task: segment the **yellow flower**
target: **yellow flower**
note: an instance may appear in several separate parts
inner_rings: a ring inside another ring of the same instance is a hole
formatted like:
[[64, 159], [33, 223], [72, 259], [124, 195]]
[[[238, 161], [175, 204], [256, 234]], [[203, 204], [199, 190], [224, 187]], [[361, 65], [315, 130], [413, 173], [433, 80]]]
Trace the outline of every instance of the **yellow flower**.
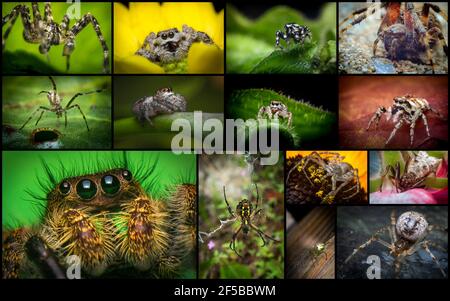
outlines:
[[316, 196], [319, 196], [317, 197], [322, 198], [324, 192], [322, 190], [318, 190], [320, 191], [316, 192]]
[[[224, 73], [224, 11], [216, 13], [213, 4], [209, 2], [169, 2], [165, 3], [153, 2], [148, 3], [131, 2], [128, 9], [122, 4], [114, 2], [114, 73]], [[156, 33], [160, 31], [176, 27], [181, 31], [184, 23], [196, 30], [207, 33], [216, 45], [209, 45], [202, 43], [194, 43], [190, 49], [186, 60], [177, 64], [169, 64], [162, 67], [135, 53], [142, 45], [146, 37], [152, 32]]]

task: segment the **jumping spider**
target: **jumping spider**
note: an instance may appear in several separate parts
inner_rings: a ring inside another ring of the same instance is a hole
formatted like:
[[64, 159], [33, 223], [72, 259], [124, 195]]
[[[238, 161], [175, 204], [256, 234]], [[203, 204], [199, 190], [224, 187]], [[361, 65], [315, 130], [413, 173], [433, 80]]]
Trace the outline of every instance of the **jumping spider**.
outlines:
[[290, 127], [292, 122], [292, 113], [288, 111], [288, 109], [286, 105], [285, 105], [281, 102], [276, 100], [272, 100], [269, 106], [263, 106], [259, 109], [258, 114], [258, 119], [262, 119], [266, 114], [269, 119], [278, 119], [278, 117], [285, 118], [289, 119], [288, 120], [288, 127]]
[[66, 56], [66, 71], [68, 71], [70, 66], [70, 56], [75, 48], [75, 36], [90, 23], [91, 23], [97, 35], [103, 50], [103, 73], [109, 73], [109, 51], [104, 38], [101, 32], [100, 27], [95, 17], [89, 13], [85, 14], [72, 28], [69, 28], [70, 21], [69, 16], [65, 14], [60, 25], [53, 21], [52, 11], [50, 2], [45, 4], [44, 19], [42, 20], [37, 1], [32, 3], [33, 21], [30, 20], [30, 12], [28, 6], [21, 4], [17, 5], [10, 13], [2, 18], [2, 28], [9, 21], [10, 25], [5, 32], [2, 41], [2, 47], [4, 50], [6, 40], [18, 16], [20, 15], [24, 27], [23, 36], [26, 42], [35, 44], [39, 44], [39, 50], [41, 54], [48, 55], [51, 46], [64, 44], [63, 56]]
[[167, 30], [161, 31], [156, 34], [152, 32], [146, 37], [142, 46], [136, 52], [136, 54], [144, 57], [154, 63], [162, 65], [170, 63], [179, 62], [186, 58], [187, 58], [189, 50], [192, 44], [198, 42], [202, 42], [206, 44], [214, 44], [213, 40], [205, 33], [194, 29], [184, 24], [181, 32], [176, 28], [172, 28]]
[[41, 111], [41, 113], [35, 124], [36, 127], [45, 112], [46, 111], [55, 113], [58, 119], [64, 114], [65, 120], [65, 127], [67, 127], [67, 111], [77, 107], [85, 122], [87, 130], [89, 131], [89, 129], [86, 118], [79, 105], [77, 104], [72, 104], [75, 99], [79, 96], [102, 92], [104, 90], [100, 89], [94, 91], [86, 92], [81, 93], [81, 92], [75, 94], [63, 108], [62, 103], [62, 99], [59, 95], [57, 91], [56, 84], [53, 78], [50, 75], [49, 78], [52, 83], [53, 89], [49, 91], [42, 91], [38, 94], [46, 93], [51, 107], [40, 106], [40, 107], [36, 109], [19, 130], [23, 129], [27, 123], [31, 120], [38, 111]]
[[280, 44], [280, 39], [281, 39], [285, 40], [288, 45], [289, 43], [291, 38], [294, 42], [294, 43], [299, 44], [297, 43], [303, 44], [307, 37], [311, 38], [312, 37], [310, 29], [306, 26], [302, 26], [295, 23], [289, 23], [284, 25], [285, 32], [281, 31], [282, 30], [277, 30], [275, 35], [276, 37], [276, 45], [274, 46], [278, 47], [283, 48]]
[[[406, 257], [410, 256], [417, 252], [421, 248], [425, 250], [436, 264], [440, 270], [444, 278], [447, 276], [436, 258], [431, 251], [429, 247], [433, 247], [447, 253], [447, 250], [441, 246], [429, 240], [425, 240], [428, 234], [435, 229], [445, 232], [444, 228], [433, 225], [429, 225], [423, 214], [413, 211], [408, 211], [404, 213], [397, 219], [394, 209], [391, 214], [391, 226], [386, 226], [376, 231], [365, 243], [354, 249], [352, 253], [344, 260], [344, 265], [348, 263], [357, 253], [367, 247], [373, 242], [377, 242], [389, 249], [390, 254], [394, 259], [395, 275], [397, 279], [401, 270], [401, 265]], [[381, 235], [387, 231], [389, 233], [390, 243], [381, 238]]]
[[152, 126], [153, 124], [151, 118], [161, 114], [170, 114], [176, 112], [185, 112], [187, 108], [187, 103], [185, 99], [182, 95], [174, 93], [171, 88], [163, 88], [158, 90], [157, 90], [154, 96], [144, 97], [135, 102], [133, 106], [133, 111], [136, 116], [141, 123], [147, 120]]
[[421, 188], [425, 186], [424, 183], [427, 177], [432, 174], [435, 174], [442, 160], [430, 156], [424, 151], [420, 151], [416, 154], [412, 153], [407, 157], [404, 172], [405, 173], [401, 174], [400, 164], [398, 161], [395, 166], [389, 165], [386, 166], [384, 173], [382, 173], [382, 180], [380, 190], [381, 192], [385, 177], [387, 177], [394, 185], [396, 192], [403, 192], [410, 189], [417, 188]]
[[[415, 10], [413, 2], [404, 2], [404, 6], [402, 9], [402, 2], [384, 2], [380, 5], [386, 9], [386, 13], [378, 29], [377, 37], [373, 44], [373, 55], [375, 56], [379, 41], [382, 41], [387, 52], [388, 58], [395, 61], [400, 60], [408, 60], [431, 65], [434, 74], [434, 65], [432, 51], [439, 42], [448, 57], [448, 48], [442, 30], [442, 26], [436, 14], [441, 15], [447, 22], [448, 18], [439, 6], [431, 3], [424, 3], [421, 11]], [[340, 38], [350, 28], [366, 19], [370, 14], [374, 14], [379, 9], [376, 4], [355, 11], [340, 23], [339, 27], [342, 27], [348, 20], [352, 19], [350, 24], [340, 30]]]
[[387, 119], [388, 121], [392, 117], [395, 126], [389, 137], [385, 143], [386, 146], [395, 135], [398, 129], [400, 129], [403, 124], [409, 124], [410, 128], [410, 145], [413, 146], [415, 126], [419, 118], [423, 120], [428, 138], [430, 135], [427, 119], [425, 115], [429, 110], [441, 118], [443, 117], [438, 111], [431, 107], [426, 99], [415, 97], [411, 95], [406, 95], [404, 96], [394, 97], [393, 105], [387, 109], [383, 106], [379, 107], [369, 122], [366, 130], [367, 132], [374, 121], [376, 129], [382, 114], [386, 113], [388, 114]]
[[259, 199], [259, 195], [257, 185], [255, 184], [256, 191], [257, 195], [255, 207], [253, 207], [252, 201], [245, 199], [241, 200], [236, 207], [236, 211], [233, 211], [227, 199], [226, 195], [225, 186], [223, 187], [224, 199], [226, 203], [228, 211], [232, 218], [235, 219], [239, 218], [241, 223], [239, 228], [234, 232], [232, 239], [229, 246], [239, 257], [242, 257], [236, 250], [235, 242], [237, 237], [241, 230], [246, 237], [249, 234], [250, 230], [254, 230], [258, 234], [261, 239], [263, 243], [260, 247], [264, 247], [266, 243], [265, 237], [266, 238], [275, 242], [279, 242], [278, 240], [266, 234], [255, 226], [253, 222], [256, 216], [262, 212], [262, 209], [258, 209]]
[[[346, 186], [354, 182], [355, 184], [342, 192], [347, 193], [356, 190], [351, 195], [342, 197], [342, 199], [350, 199], [360, 192], [360, 184], [359, 180], [358, 169], [354, 168], [348, 163], [342, 161], [346, 158], [338, 153], [332, 152], [318, 152], [314, 151], [310, 155], [306, 156], [295, 165], [291, 169], [288, 173], [286, 179], [287, 184], [290, 176], [290, 175], [296, 168], [299, 172], [303, 172], [306, 178], [313, 188], [318, 184], [323, 185], [326, 181], [327, 178], [331, 178], [331, 190], [323, 197], [323, 190], [320, 190], [315, 194], [322, 199], [324, 203], [331, 203], [339, 192]], [[311, 162], [317, 164], [319, 168], [313, 168], [308, 164]], [[341, 183], [339, 187], [337, 183]]]
[[48, 176], [48, 185], [42, 185], [47, 195], [39, 197], [45, 204], [45, 211], [42, 216], [42, 224], [31, 228], [21, 228], [4, 232], [2, 266], [3, 278], [24, 278], [47, 277], [65, 278], [70, 258], [74, 255], [78, 256], [84, 279], [104, 275], [108, 276], [123, 271], [144, 272], [146, 277], [153, 273], [156, 277], [175, 276], [184, 258], [193, 250], [196, 242], [196, 190], [194, 185], [179, 183], [170, 188], [163, 199], [156, 199], [147, 193], [149, 187], [140, 183], [151, 175], [153, 168], [143, 170], [121, 167], [90, 174], [69, 175], [60, 180], [50, 167], [45, 165]]

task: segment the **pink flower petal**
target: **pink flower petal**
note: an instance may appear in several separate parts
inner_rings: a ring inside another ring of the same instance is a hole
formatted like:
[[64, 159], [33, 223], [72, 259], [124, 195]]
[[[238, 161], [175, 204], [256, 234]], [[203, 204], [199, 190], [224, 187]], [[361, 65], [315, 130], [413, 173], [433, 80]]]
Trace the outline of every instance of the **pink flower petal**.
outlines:
[[370, 194], [370, 203], [373, 204], [439, 204], [448, 203], [448, 190], [447, 188], [436, 191], [415, 188], [401, 193], [381, 192], [375, 192]]

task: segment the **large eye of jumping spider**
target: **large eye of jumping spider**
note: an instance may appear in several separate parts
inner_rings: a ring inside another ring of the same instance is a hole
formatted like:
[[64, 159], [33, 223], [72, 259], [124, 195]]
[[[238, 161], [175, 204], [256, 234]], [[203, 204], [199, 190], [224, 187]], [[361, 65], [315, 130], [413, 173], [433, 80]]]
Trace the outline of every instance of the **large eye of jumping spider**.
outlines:
[[192, 44], [202, 42], [206, 44], [215, 44], [206, 32], [196, 31], [195, 29], [184, 24], [181, 32], [176, 28], [161, 31], [156, 34], [153, 32], [146, 37], [142, 46], [136, 52], [136, 54], [144, 57], [154, 63], [161, 65], [183, 61], [187, 56], [190, 48]]
[[97, 191], [97, 187], [95, 183], [92, 180], [88, 179], [83, 179], [78, 182], [76, 189], [78, 195], [82, 200], [86, 201], [90, 200], [96, 195]]

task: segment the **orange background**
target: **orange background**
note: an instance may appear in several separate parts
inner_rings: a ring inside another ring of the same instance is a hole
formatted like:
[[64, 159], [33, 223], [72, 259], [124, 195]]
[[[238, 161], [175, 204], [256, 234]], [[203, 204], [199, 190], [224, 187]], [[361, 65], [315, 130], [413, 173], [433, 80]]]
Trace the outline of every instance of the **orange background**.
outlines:
[[[358, 169], [358, 173], [361, 185], [367, 193], [367, 175], [368, 177], [367, 168], [367, 151], [343, 151], [323, 150], [319, 150], [316, 152], [326, 152], [324, 151], [332, 152], [336, 152], [345, 157], [343, 161], [348, 163], [352, 165], [353, 167]], [[314, 151], [286, 151], [286, 157], [289, 158], [299, 155], [305, 156], [310, 154]]]

